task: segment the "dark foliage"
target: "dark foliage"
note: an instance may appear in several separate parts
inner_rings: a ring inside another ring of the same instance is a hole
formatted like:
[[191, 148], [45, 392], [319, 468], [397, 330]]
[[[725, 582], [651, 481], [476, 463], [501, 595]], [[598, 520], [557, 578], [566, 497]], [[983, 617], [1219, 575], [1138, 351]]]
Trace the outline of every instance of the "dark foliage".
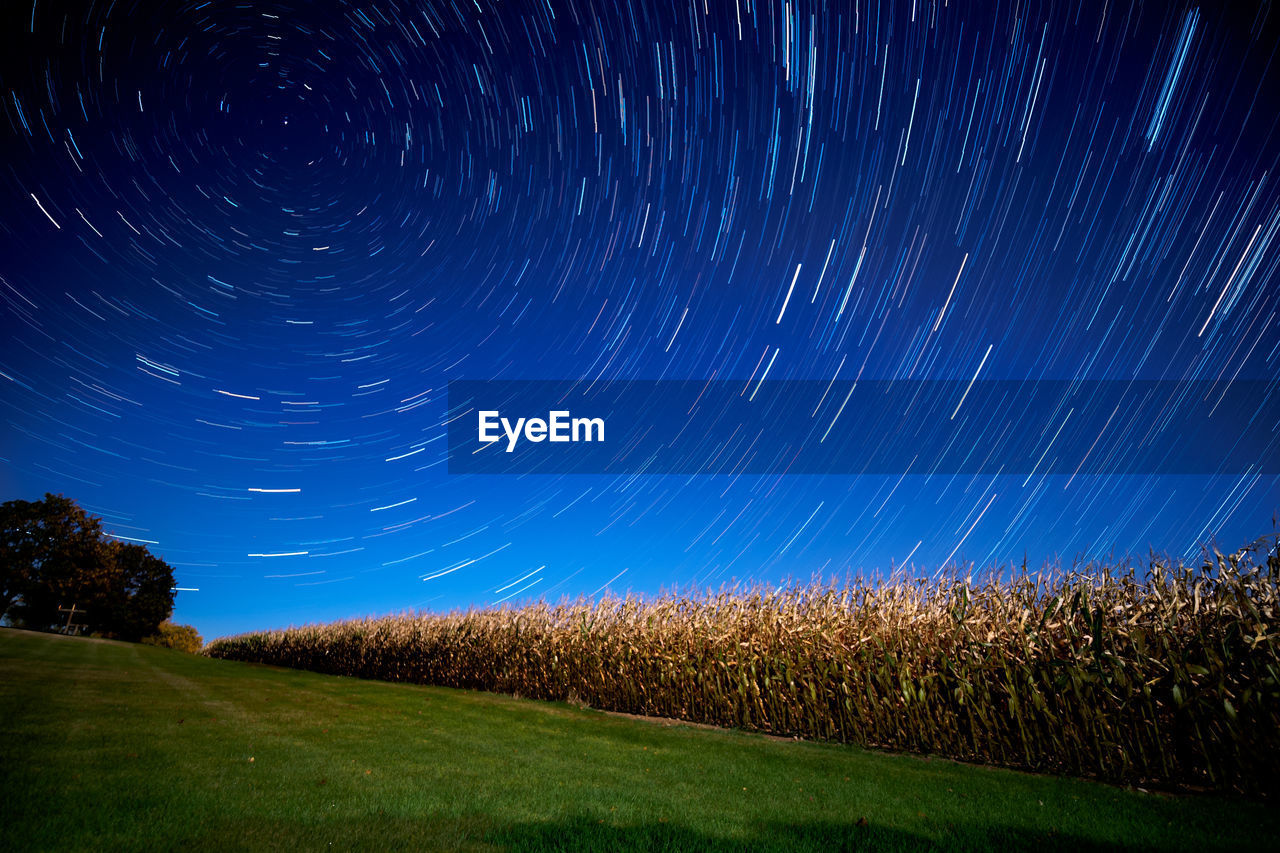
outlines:
[[171, 567], [140, 545], [110, 541], [102, 531], [100, 519], [90, 515], [69, 498], [47, 493], [43, 500], [32, 502], [17, 500], [0, 504], [0, 616], [25, 627], [43, 630], [59, 629], [67, 625], [67, 614], [59, 608], [76, 607], [75, 623], [87, 631], [133, 641], [152, 635], [172, 611], [174, 578]]

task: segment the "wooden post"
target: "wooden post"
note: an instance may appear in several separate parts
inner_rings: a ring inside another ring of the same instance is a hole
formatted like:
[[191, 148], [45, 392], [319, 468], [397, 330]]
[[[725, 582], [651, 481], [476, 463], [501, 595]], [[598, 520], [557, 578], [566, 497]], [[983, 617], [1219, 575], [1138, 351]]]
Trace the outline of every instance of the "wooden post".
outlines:
[[86, 626], [82, 623], [74, 623], [73, 620], [78, 611], [82, 615], [86, 614], [87, 610], [81, 610], [77, 611], [77, 604], [75, 602], [70, 608], [62, 607], [58, 608], [59, 612], [64, 612], [68, 614], [66, 623], [64, 627], [64, 634], [71, 634], [73, 627], [78, 628], [82, 628]]

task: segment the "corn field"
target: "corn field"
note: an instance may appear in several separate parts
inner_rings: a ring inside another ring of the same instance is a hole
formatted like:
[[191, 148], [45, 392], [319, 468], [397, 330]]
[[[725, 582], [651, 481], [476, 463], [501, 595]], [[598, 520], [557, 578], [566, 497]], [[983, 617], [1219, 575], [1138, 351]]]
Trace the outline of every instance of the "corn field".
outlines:
[[619, 599], [358, 620], [221, 638], [205, 648], [206, 655], [353, 676], [482, 690], [771, 733], [939, 755], [967, 761], [1131, 783], [1201, 786], [1260, 795], [1275, 794], [1280, 774], [1280, 560], [1274, 539], [1262, 539], [1230, 556], [1208, 551], [1202, 565], [1190, 567], [1154, 559], [1146, 570], [1092, 566], [994, 575], [979, 583], [955, 575], [931, 580], [905, 578]]

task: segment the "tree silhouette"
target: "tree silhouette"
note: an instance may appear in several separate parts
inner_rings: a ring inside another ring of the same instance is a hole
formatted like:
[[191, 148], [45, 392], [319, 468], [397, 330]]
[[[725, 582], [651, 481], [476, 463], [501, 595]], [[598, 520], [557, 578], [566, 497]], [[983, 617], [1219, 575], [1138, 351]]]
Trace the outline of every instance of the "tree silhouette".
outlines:
[[90, 515], [69, 498], [47, 493], [42, 501], [9, 501], [0, 506], [0, 614], [26, 627], [46, 630], [58, 627], [66, 620], [58, 608], [74, 605], [87, 612], [83, 619], [89, 630], [124, 639], [137, 640], [154, 633], [173, 610], [173, 569], [142, 546], [108, 540], [102, 531], [100, 519]]
[[155, 633], [159, 626], [172, 613], [174, 580], [171, 566], [153, 555], [142, 545], [113, 542], [107, 544], [107, 558], [102, 564], [108, 575], [106, 584], [93, 585], [94, 594], [87, 604], [90, 609], [88, 620], [92, 625], [97, 618], [99, 624], [122, 639], [138, 640]]

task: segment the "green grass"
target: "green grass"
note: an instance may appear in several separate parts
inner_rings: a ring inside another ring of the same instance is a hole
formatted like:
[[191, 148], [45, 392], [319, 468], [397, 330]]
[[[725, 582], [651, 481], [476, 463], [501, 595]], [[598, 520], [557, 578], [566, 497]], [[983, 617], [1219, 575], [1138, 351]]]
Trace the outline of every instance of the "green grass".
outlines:
[[723, 731], [634, 720], [568, 706], [464, 691], [357, 680], [204, 658], [152, 647], [27, 633], [0, 629], [0, 850], [72, 850], [265, 849], [627, 850], [1054, 849], [1267, 849], [1280, 832], [1280, 818], [1265, 804], [1215, 797], [1165, 797], [1070, 780]]

